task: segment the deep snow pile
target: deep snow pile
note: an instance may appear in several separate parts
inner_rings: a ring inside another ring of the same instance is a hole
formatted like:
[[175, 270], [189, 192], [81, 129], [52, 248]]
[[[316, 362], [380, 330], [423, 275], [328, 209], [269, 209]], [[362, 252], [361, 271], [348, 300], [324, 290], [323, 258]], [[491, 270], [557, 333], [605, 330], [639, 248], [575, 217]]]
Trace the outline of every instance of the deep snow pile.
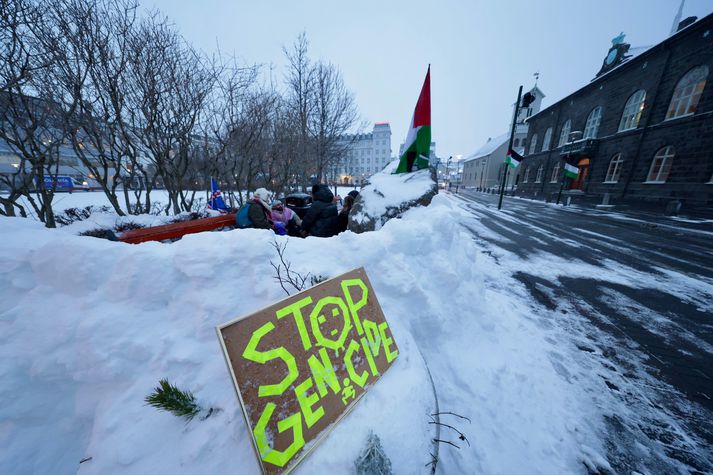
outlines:
[[363, 188], [349, 216], [349, 229], [356, 232], [361, 232], [377, 230], [390, 219], [401, 216], [407, 210], [416, 206], [427, 206], [438, 191], [436, 179], [429, 168], [408, 173], [393, 174], [399, 164], [399, 160], [393, 160], [380, 172], [375, 174], [369, 178], [369, 184]]
[[[298, 469], [296, 473], [350, 473], [371, 429], [379, 437], [396, 473], [426, 473], [434, 427], [428, 424], [434, 401], [423, 363], [424, 357], [436, 383], [441, 411], [460, 413], [473, 421], [448, 421], [467, 434], [470, 447], [445, 428], [440, 438], [457, 442], [461, 450], [441, 444], [439, 473], [579, 473], [602, 452], [597, 436], [599, 415], [578, 385], [565, 379], [555, 370], [549, 354], [567, 352], [567, 343], [530, 317], [530, 300], [481, 250], [459, 223], [466, 215], [448, 196], [437, 195], [429, 207], [409, 210], [402, 219], [389, 221], [377, 232], [358, 234], [347, 232], [331, 239], [275, 237], [270, 231], [244, 230], [190, 235], [173, 244], [147, 243], [135, 246], [75, 235], [78, 224], [50, 231], [30, 219], [0, 218], [0, 401], [0, 473], [259, 473], [259, 469], [215, 331], [215, 326], [259, 309], [284, 297], [269, 260], [278, 260], [271, 241], [288, 239], [287, 256], [296, 271], [331, 277], [364, 265], [399, 346], [400, 356], [389, 371]], [[144, 405], [144, 400], [162, 377], [193, 392], [201, 405], [221, 409], [206, 420], [186, 421]]]

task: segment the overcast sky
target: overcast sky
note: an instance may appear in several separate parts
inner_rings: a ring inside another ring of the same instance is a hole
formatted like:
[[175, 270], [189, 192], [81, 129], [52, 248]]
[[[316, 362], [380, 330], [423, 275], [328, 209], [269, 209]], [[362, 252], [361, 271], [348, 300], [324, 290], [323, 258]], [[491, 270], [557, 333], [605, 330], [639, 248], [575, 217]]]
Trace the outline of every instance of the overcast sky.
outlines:
[[[592, 79], [600, 67], [614, 37], [623, 31], [632, 46], [654, 45], [667, 37], [681, 1], [677, 0], [449, 0], [414, 1], [366, 0], [356, 2], [305, 0], [143, 0], [143, 7], [159, 9], [175, 23], [186, 39], [202, 50], [213, 53], [219, 44], [221, 50], [233, 53], [246, 62], [273, 64], [278, 79], [284, 76], [283, 46], [291, 44], [300, 32], [305, 31], [310, 42], [310, 57], [332, 62], [341, 69], [346, 83], [355, 96], [362, 118], [370, 123], [388, 120], [392, 130], [392, 153], [397, 153], [399, 144], [404, 140], [427, 67], [431, 63], [432, 111], [432, 134], [438, 156], [466, 155], [478, 148], [489, 138], [506, 132], [519, 85], [533, 86], [533, 72], [540, 72], [539, 88], [545, 93], [544, 107], [581, 87]], [[702, 17], [713, 12], [713, 0], [686, 0], [682, 18], [693, 15]]]

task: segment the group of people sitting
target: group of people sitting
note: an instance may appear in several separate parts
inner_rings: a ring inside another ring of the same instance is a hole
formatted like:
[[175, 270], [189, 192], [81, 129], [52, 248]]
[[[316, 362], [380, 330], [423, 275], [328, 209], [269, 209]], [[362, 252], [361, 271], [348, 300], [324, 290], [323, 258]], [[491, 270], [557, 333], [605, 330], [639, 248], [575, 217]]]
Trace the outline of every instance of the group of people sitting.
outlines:
[[[289, 208], [280, 200], [270, 202], [271, 194], [266, 188], [258, 188], [246, 205], [249, 224], [241, 223], [241, 208], [238, 212], [236, 220], [239, 227], [249, 227], [263, 229], [272, 229], [276, 234], [303, 237], [311, 236], [322, 237], [330, 237], [345, 231], [348, 226], [348, 216], [358, 192], [354, 189], [342, 200], [339, 195], [335, 196], [326, 185], [318, 184], [313, 186], [311, 191], [312, 203], [302, 220], [296, 212]], [[342, 201], [341, 209], [336, 205]]]

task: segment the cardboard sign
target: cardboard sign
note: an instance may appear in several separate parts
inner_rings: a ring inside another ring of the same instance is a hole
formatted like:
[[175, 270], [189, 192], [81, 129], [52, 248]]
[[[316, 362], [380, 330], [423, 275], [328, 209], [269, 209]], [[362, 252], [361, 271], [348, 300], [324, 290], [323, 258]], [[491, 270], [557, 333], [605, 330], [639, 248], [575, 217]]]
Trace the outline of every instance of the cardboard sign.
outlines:
[[287, 474], [314, 448], [392, 364], [398, 354], [396, 343], [364, 270], [360, 268], [329, 280], [246, 317], [219, 326], [217, 330], [247, 423], [252, 433], [254, 445], [264, 474]]

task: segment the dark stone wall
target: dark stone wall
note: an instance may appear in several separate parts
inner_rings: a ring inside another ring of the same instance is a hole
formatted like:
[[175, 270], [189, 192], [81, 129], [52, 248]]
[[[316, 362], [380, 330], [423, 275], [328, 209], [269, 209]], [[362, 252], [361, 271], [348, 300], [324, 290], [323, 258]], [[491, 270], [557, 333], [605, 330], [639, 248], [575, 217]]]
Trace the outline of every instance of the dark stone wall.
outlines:
[[[713, 176], [713, 15], [709, 15], [687, 29], [616, 68], [530, 119], [528, 144], [536, 132], [539, 142], [536, 152], [527, 156], [520, 169], [520, 182], [517, 195], [549, 199], [559, 190], [560, 184], [550, 182], [553, 165], [562, 158], [557, 147], [562, 126], [568, 118], [572, 121], [572, 131], [583, 131], [589, 113], [597, 106], [603, 106], [602, 118], [597, 137], [599, 146], [590, 157], [589, 175], [582, 190], [591, 200], [610, 192], [613, 203], [655, 204], [661, 208], [670, 200], [681, 200], [684, 208], [713, 207], [713, 184], [707, 184]], [[694, 115], [666, 121], [665, 118], [676, 84], [690, 69], [705, 64], [709, 70], [706, 85]], [[640, 88], [646, 91], [645, 107], [637, 130], [617, 132], [624, 107], [630, 96]], [[669, 176], [665, 184], [645, 183], [654, 156], [663, 146], [674, 146], [675, 155]], [[603, 183], [612, 157], [620, 151], [624, 161], [619, 181], [615, 184]], [[554, 127], [550, 151], [540, 151], [547, 127]], [[542, 183], [533, 183], [539, 165], [544, 163], [545, 171]], [[523, 183], [522, 178], [527, 166], [532, 167], [529, 183]], [[570, 163], [575, 165], [580, 157], [570, 157]]]

